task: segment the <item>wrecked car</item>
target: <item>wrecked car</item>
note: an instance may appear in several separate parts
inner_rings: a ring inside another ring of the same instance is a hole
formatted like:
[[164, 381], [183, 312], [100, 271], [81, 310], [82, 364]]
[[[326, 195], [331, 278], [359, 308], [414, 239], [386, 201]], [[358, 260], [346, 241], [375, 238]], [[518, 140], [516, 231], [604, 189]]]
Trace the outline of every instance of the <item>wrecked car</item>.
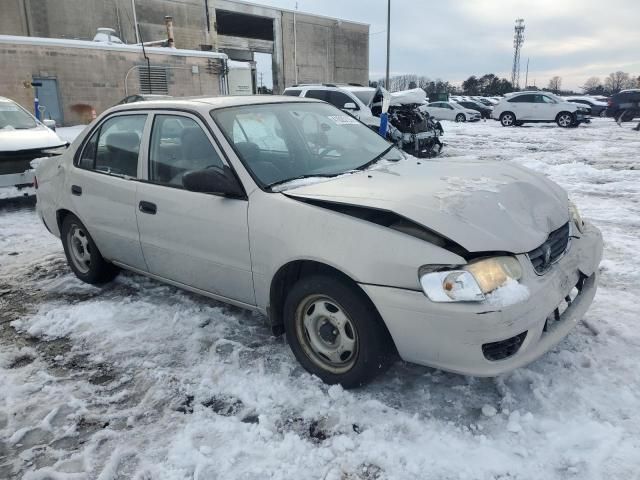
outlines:
[[266, 316], [275, 334], [284, 333], [295, 356], [305, 369], [327, 382], [353, 387], [371, 380], [395, 358], [469, 375], [494, 376], [530, 363], [562, 340], [586, 312], [596, 292], [603, 240], [598, 228], [583, 220], [561, 187], [539, 174], [507, 162], [418, 161], [337, 108], [321, 101], [291, 97], [257, 96], [162, 100], [113, 107], [101, 115], [79, 136], [64, 155], [42, 161], [37, 169], [37, 210], [47, 229], [61, 239], [70, 268], [81, 281], [97, 284], [113, 280], [120, 267]]
[[376, 88], [355, 85], [315, 84], [304, 84], [286, 88], [283, 95], [320, 99], [327, 102], [348, 113], [358, 119], [377, 133], [380, 127], [380, 117], [383, 111], [388, 113], [388, 120], [385, 136], [407, 153], [422, 158], [437, 156], [444, 146], [439, 138], [444, 133], [440, 122], [436, 121], [422, 108], [426, 103], [426, 92], [419, 88], [391, 93], [380, 87]]
[[55, 122], [51, 120], [39, 121], [30, 113], [14, 101], [4, 97], [0, 97], [0, 187], [14, 186], [20, 188], [33, 185], [33, 175], [30, 164], [32, 160], [42, 157], [58, 155], [66, 145], [50, 127], [55, 127]]

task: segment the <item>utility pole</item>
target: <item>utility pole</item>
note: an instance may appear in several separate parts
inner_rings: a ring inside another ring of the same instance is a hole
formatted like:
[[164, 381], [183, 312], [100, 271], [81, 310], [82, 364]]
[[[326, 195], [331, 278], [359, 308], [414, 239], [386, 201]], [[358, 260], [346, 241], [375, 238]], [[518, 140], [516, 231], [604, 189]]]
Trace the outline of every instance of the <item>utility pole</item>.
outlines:
[[522, 46], [524, 42], [524, 32], [525, 28], [524, 23], [524, 19], [518, 18], [515, 22], [514, 35], [514, 39], [513, 43], [514, 47], [514, 52], [512, 72], [511, 81], [512, 85], [515, 90], [519, 90], [520, 61], [520, 54]]
[[136, 43], [141, 43], [139, 32], [139, 28], [137, 18], [135, 0], [131, 0], [131, 3], [133, 15], [133, 20], [135, 35]]
[[387, 24], [387, 36], [386, 65], [385, 88], [388, 90], [390, 87], [389, 82], [390, 84], [390, 76], [389, 72], [390, 68], [390, 20], [391, 4], [391, 0], [388, 0]]
[[528, 78], [529, 62], [529, 58], [527, 58], [526, 71], [525, 82], [525, 86], [524, 84], [525, 89], [527, 88], [528, 84]]
[[298, 8], [298, 1], [295, 5], [295, 10], [293, 15], [294, 45], [294, 64], [295, 84], [298, 85], [298, 74], [297, 51], [297, 33], [296, 16]]

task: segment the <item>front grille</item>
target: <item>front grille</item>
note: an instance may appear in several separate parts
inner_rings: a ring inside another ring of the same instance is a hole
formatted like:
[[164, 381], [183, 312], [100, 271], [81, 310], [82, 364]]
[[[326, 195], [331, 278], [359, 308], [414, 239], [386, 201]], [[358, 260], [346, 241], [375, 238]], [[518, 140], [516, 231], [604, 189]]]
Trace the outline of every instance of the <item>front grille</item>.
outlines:
[[527, 254], [536, 272], [541, 274], [547, 271], [553, 263], [559, 259], [564, 253], [568, 246], [570, 230], [568, 221], [566, 224], [551, 233], [543, 244], [531, 251]]
[[510, 357], [517, 353], [525, 339], [527, 334], [526, 330], [525, 332], [505, 340], [483, 344], [482, 349], [485, 358], [492, 361], [502, 360]]

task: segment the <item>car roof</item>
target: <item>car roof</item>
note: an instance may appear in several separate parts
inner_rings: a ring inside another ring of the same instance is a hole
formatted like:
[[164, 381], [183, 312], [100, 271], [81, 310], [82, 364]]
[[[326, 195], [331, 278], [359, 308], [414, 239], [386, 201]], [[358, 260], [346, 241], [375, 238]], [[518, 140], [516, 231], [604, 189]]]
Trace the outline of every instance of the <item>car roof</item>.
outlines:
[[147, 100], [143, 103], [137, 102], [119, 105], [112, 107], [114, 111], [131, 110], [138, 110], [142, 108], [184, 108], [208, 110], [239, 106], [267, 104], [282, 103], [298, 103], [321, 102], [318, 100], [300, 97], [265, 95], [246, 95], [248, 96], [190, 97], [185, 97]]

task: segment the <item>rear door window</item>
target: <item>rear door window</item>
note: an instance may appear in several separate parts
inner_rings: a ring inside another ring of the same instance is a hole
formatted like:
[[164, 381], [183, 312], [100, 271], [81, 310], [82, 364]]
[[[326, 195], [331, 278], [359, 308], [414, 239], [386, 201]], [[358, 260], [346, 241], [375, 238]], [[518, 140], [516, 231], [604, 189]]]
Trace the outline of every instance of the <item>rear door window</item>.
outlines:
[[143, 131], [147, 117], [146, 113], [133, 115], [120, 115], [108, 118], [92, 136], [85, 145], [79, 160], [78, 167], [98, 171], [103, 173], [133, 177], [137, 177], [139, 149]]
[[149, 151], [149, 180], [154, 183], [182, 187], [182, 178], [185, 173], [212, 167], [222, 168], [224, 164], [202, 127], [193, 118], [177, 115], [156, 114], [154, 118]]

